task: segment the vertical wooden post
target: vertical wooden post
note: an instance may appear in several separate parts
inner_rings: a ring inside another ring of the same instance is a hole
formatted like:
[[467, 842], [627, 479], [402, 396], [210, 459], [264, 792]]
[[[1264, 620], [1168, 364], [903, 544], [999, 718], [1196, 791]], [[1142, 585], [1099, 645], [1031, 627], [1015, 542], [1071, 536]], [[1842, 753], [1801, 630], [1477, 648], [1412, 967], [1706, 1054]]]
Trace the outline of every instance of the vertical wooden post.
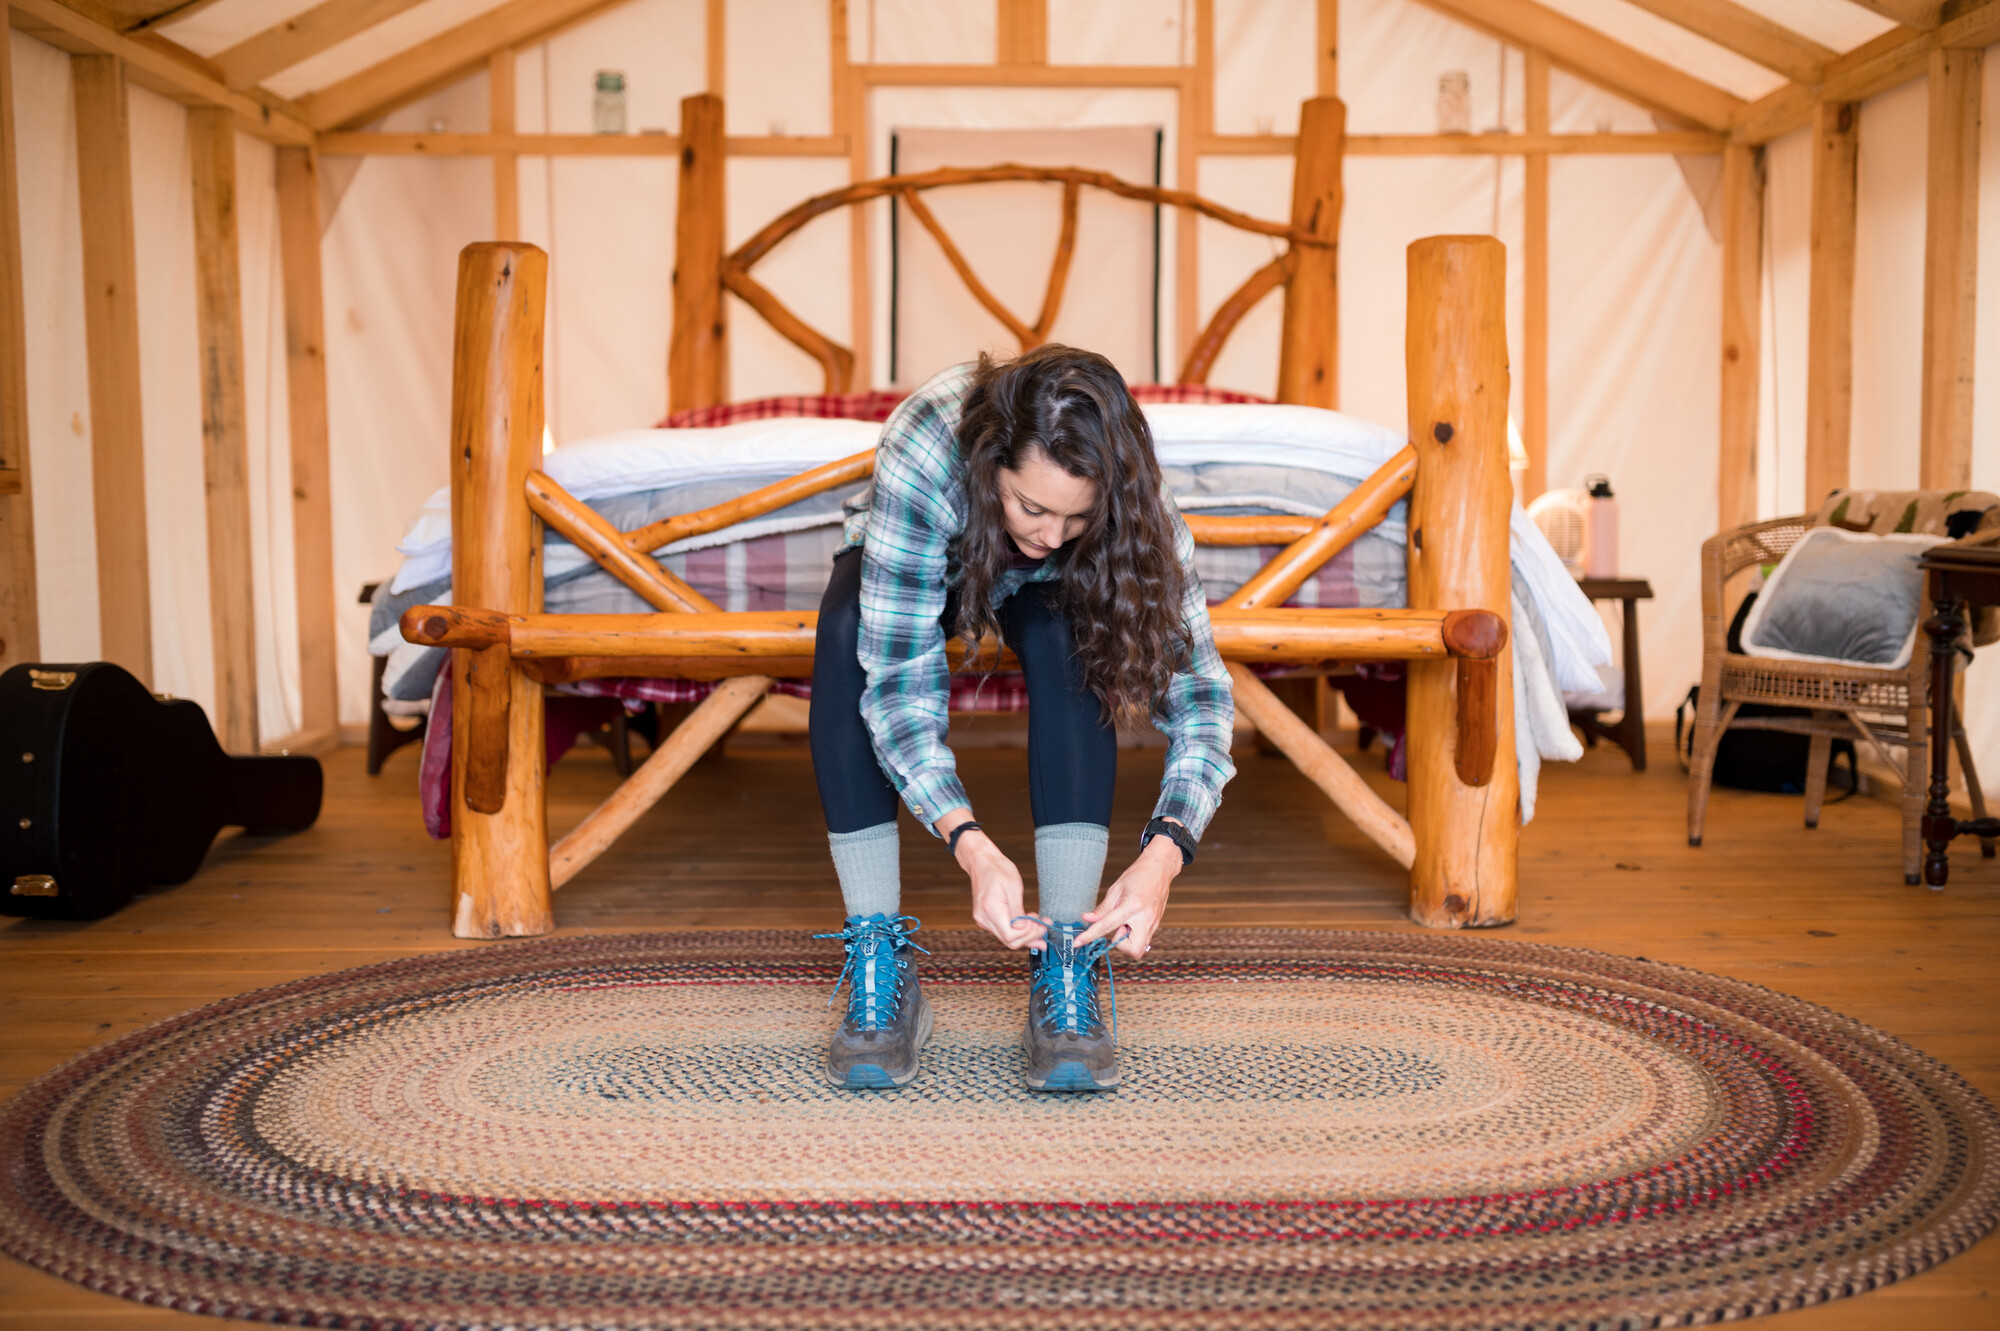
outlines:
[[278, 147], [276, 154], [276, 186], [284, 300], [293, 531], [302, 735], [313, 740], [331, 739], [338, 731], [336, 649], [337, 620], [330, 491], [330, 455], [321, 268], [321, 225], [316, 151], [308, 147]]
[[998, 0], [997, 19], [997, 64], [1020, 66], [1038, 66], [1047, 64], [1047, 0]]
[[[1215, 20], [1213, 0], [1193, 0], [1193, 34], [1194, 62], [1191, 79], [1182, 82], [1177, 102], [1176, 188], [1194, 193], [1200, 191], [1198, 140], [1214, 133]], [[1201, 331], [1199, 288], [1200, 263], [1198, 218], [1192, 209], [1176, 208], [1175, 212], [1175, 364], [1185, 364]]]
[[1317, 0], [1315, 20], [1316, 31], [1315, 76], [1315, 90], [1318, 96], [1338, 96], [1339, 0]]
[[252, 754], [259, 748], [247, 428], [233, 111], [217, 107], [194, 107], [188, 113], [195, 221], [197, 297], [201, 372], [207, 538], [218, 735], [227, 751]]
[[[516, 107], [516, 54], [510, 47], [493, 53], [488, 60], [489, 94], [489, 129], [495, 135], [513, 135], [517, 130]], [[512, 152], [496, 152], [493, 156], [495, 218], [494, 235], [497, 240], [519, 240], [520, 230], [518, 155]]]
[[705, 38], [705, 91], [719, 98], [724, 96], [726, 81], [726, 0], [706, 0], [704, 32]]
[[1722, 308], [1718, 482], [1718, 530], [1753, 522], [1756, 516], [1756, 460], [1761, 342], [1761, 281], [1764, 180], [1759, 147], [1731, 142], [1723, 148], [1722, 203]]
[[[461, 254], [458, 278], [452, 398], [451, 475], [454, 603], [513, 614], [533, 613], [542, 605], [541, 525], [526, 503], [525, 478], [539, 465], [543, 416], [542, 353], [547, 264], [545, 252], [523, 242], [469, 245]], [[453, 651], [453, 933], [461, 939], [543, 934], [553, 927], [546, 827], [544, 709], [541, 686], [515, 667], [504, 647]]]
[[669, 359], [669, 410], [715, 405], [727, 399], [726, 309], [721, 278], [724, 237], [724, 111], [721, 97], [700, 93], [681, 101], [681, 146], [678, 191], [672, 329]]
[[1821, 103], [1815, 106], [1813, 132], [1814, 150], [1810, 230], [1805, 498], [1806, 512], [1814, 512], [1832, 491], [1848, 485], [1852, 407], [1852, 316], [1855, 269], [1856, 189], [1859, 107], [1850, 103]]
[[1921, 487], [1946, 490], [1970, 488], [1977, 280], [1980, 103], [1984, 51], [1980, 49], [1939, 49], [1930, 54], [1921, 453]]
[[1336, 97], [1316, 97], [1303, 104], [1294, 170], [1291, 224], [1334, 242], [1326, 245], [1294, 245], [1297, 262], [1285, 291], [1277, 392], [1278, 401], [1331, 408], [1338, 405], [1338, 235], [1343, 202], [1344, 104]]
[[[848, 152], [850, 185], [869, 177], [866, 102], [866, 90], [853, 66], [849, 43], [849, 20], [847, 0], [828, 0], [831, 38], [829, 56], [832, 97], [832, 123], [835, 135], [845, 139]], [[872, 388], [872, 293], [869, 280], [868, 221], [870, 206], [848, 206], [849, 243], [850, 323], [849, 344], [855, 357], [850, 385], [859, 392]]]
[[[1510, 621], [1509, 525], [1510, 495], [1506, 431], [1509, 385], [1506, 333], [1505, 248], [1492, 237], [1444, 237], [1423, 239], [1409, 246], [1406, 339], [1409, 429], [1420, 461], [1409, 501], [1408, 603], [1417, 608], [1486, 609]], [[1458, 686], [1456, 664], [1448, 660], [1408, 664], [1408, 810], [1417, 845], [1411, 872], [1411, 918], [1432, 928], [1506, 924], [1515, 917], [1519, 804], [1510, 644], [1496, 660], [1497, 745], [1489, 783], [1471, 787], [1456, 772]]]
[[10, 47], [0, 41], [0, 669], [40, 659], [40, 652], [27, 411], [26, 407], [25, 320]]
[[[1535, 152], [1525, 155], [1523, 280], [1524, 342], [1522, 350], [1522, 440], [1528, 459], [1520, 500], [1526, 504], [1548, 487], [1549, 384], [1548, 376], [1550, 165], [1548, 154]], [[1549, 60], [1539, 48], [1524, 51], [1526, 129], [1529, 136], [1549, 134]]]
[[150, 686], [153, 677], [149, 572], [134, 221], [127, 91], [122, 60], [107, 55], [72, 55], [71, 62], [75, 109], [91, 423], [92, 468], [101, 658], [119, 664]]

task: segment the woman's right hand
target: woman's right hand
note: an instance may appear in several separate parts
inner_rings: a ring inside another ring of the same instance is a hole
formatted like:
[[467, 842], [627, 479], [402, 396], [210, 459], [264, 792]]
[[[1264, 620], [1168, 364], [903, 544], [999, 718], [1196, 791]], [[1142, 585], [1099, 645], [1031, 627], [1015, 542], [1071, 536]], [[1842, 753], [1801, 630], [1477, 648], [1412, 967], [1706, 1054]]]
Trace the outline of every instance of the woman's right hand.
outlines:
[[1024, 882], [1017, 867], [982, 830], [972, 830], [960, 837], [955, 857], [970, 878], [973, 920], [1012, 950], [1040, 942], [1046, 933], [1046, 925], [1034, 916], [1023, 916]]

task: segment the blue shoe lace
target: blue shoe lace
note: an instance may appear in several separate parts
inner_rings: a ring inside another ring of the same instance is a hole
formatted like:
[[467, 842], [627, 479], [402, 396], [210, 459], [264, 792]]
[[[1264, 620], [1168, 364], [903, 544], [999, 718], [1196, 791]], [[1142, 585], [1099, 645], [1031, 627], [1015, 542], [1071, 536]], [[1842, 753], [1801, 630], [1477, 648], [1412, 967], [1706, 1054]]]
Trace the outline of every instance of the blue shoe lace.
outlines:
[[831, 1007], [845, 984], [850, 994], [846, 1018], [861, 1030], [881, 1030], [893, 1025], [900, 1010], [904, 971], [895, 958], [898, 951], [907, 947], [929, 955], [928, 950], [910, 941], [909, 936], [921, 928], [920, 919], [906, 915], [888, 916], [878, 913], [867, 917], [850, 917], [841, 931], [814, 935], [816, 939], [842, 940], [847, 958], [827, 1004]]
[[1044, 1029], [1081, 1035], [1102, 1024], [1097, 997], [1094, 972], [1099, 962], [1103, 964], [1110, 1007], [1110, 1031], [1115, 1044], [1117, 1024], [1116, 1019], [1115, 982], [1109, 956], [1114, 941], [1103, 937], [1077, 948], [1075, 938], [1088, 927], [1082, 923], [1054, 925], [1049, 928], [1045, 946], [1031, 976], [1031, 1001], [1037, 992], [1045, 996]]

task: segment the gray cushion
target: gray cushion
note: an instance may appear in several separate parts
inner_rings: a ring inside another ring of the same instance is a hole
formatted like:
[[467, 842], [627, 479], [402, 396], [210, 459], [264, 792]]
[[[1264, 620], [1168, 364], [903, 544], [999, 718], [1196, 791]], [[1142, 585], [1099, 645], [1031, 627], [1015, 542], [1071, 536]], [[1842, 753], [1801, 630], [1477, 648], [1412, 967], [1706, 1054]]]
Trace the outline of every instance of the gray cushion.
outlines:
[[1745, 623], [1742, 641], [1747, 655], [1898, 669], [1910, 661], [1921, 608], [1922, 576], [1917, 563], [1924, 551], [1944, 538], [1920, 535], [1862, 535], [1831, 528], [1813, 528], [1796, 544], [1767, 581]]

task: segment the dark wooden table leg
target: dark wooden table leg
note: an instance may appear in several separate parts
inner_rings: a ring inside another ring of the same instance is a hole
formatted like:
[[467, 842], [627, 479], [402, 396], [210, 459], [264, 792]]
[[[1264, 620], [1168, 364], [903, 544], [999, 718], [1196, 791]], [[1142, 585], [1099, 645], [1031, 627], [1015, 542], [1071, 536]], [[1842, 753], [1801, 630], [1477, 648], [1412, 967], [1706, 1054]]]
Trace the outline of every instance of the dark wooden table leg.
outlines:
[[1923, 624], [1930, 641], [1931, 679], [1929, 710], [1931, 770], [1927, 802], [1921, 822], [1921, 832], [1927, 848], [1924, 879], [1932, 890], [1944, 888], [1948, 878], [1948, 849], [1959, 828], [1950, 809], [1949, 760], [1953, 722], [1952, 668], [1956, 642], [1964, 626], [1958, 602], [1936, 604], [1935, 613]]
[[1628, 597], [1622, 600], [1625, 689], [1625, 710], [1621, 719], [1619, 740], [1630, 756], [1635, 771], [1646, 771], [1646, 745], [1644, 723], [1644, 705], [1636, 598]]

